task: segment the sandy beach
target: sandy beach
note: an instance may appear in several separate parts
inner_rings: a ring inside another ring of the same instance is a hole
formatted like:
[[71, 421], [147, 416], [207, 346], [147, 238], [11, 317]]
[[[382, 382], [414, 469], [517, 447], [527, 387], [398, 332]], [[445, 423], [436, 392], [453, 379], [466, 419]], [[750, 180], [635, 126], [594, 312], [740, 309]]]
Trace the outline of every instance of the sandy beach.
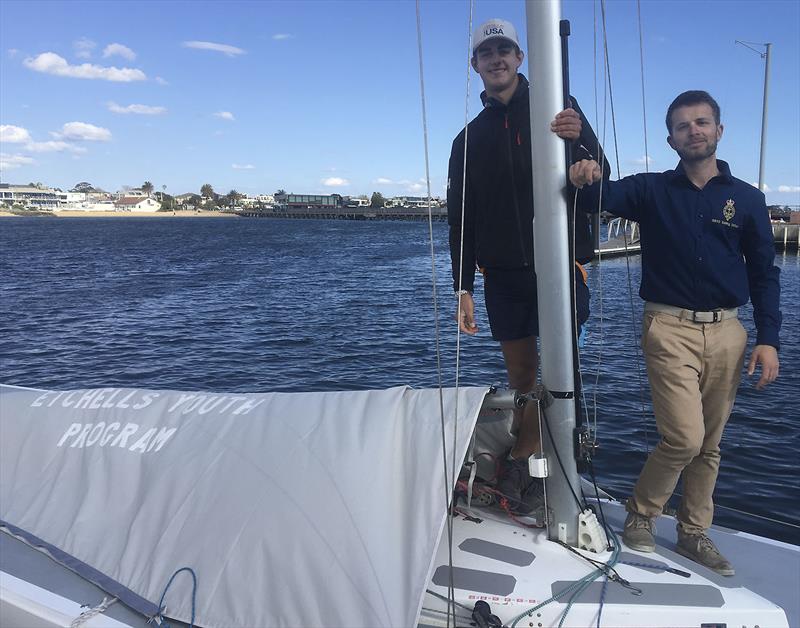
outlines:
[[[51, 211], [52, 217], [65, 218], [158, 218], [162, 219], [169, 218], [234, 218], [239, 217], [235, 214], [225, 212], [209, 211], [196, 212], [192, 211], [166, 212], [127, 212], [105, 211], [85, 211], [68, 210], [64, 211]], [[21, 213], [16, 213], [0, 210], [0, 217], [18, 217], [26, 215]], [[50, 217], [50, 214], [32, 213], [33, 216], [40, 217]]]

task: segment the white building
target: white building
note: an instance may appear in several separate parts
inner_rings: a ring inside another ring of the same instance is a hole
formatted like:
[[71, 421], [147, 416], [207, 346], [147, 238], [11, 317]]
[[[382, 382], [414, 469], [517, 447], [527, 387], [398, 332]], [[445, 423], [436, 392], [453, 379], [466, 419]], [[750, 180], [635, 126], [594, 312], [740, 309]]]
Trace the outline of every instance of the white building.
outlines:
[[50, 188], [40, 188], [35, 186], [25, 185], [16, 185], [0, 183], [0, 202], [9, 206], [18, 205], [25, 207], [32, 207], [50, 209], [56, 208], [60, 203], [59, 192]]
[[123, 197], [114, 202], [114, 207], [116, 211], [143, 212], [153, 212], [158, 211], [161, 207], [161, 203], [151, 198], [134, 196], [135, 197]]

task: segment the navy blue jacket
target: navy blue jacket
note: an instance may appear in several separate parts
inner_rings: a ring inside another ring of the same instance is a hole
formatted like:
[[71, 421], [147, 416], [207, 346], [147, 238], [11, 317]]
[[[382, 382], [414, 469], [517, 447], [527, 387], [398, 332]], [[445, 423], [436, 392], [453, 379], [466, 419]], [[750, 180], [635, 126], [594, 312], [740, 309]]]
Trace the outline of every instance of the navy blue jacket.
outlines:
[[[742, 306], [752, 299], [758, 344], [771, 345], [779, 349], [779, 332], [781, 324], [779, 270], [774, 264], [774, 241], [764, 194], [751, 185], [732, 176], [727, 162], [717, 160], [719, 175], [711, 179], [701, 191], [688, 178], [681, 163], [676, 169], [660, 173], [644, 173], [602, 183], [602, 210], [636, 221], [641, 225], [642, 277], [639, 295], [645, 300], [700, 311]], [[601, 183], [583, 187], [577, 204], [586, 211], [597, 210]]]
[[[469, 124], [463, 230], [463, 269], [459, 277], [459, 262], [461, 255], [463, 164], [465, 135], [463, 129], [453, 142], [449, 164], [447, 199], [450, 246], [454, 289], [461, 287], [472, 292], [476, 267], [513, 269], [533, 267], [533, 203], [529, 98], [529, 82], [520, 73], [518, 87], [507, 105], [481, 94], [485, 107]], [[571, 105], [581, 117], [582, 127], [580, 136], [573, 144], [573, 161], [589, 158], [604, 162], [598, 140], [574, 98]], [[575, 258], [582, 263], [591, 260], [595, 251], [587, 215], [579, 211], [575, 218]], [[605, 176], [610, 175], [610, 168], [606, 168]]]

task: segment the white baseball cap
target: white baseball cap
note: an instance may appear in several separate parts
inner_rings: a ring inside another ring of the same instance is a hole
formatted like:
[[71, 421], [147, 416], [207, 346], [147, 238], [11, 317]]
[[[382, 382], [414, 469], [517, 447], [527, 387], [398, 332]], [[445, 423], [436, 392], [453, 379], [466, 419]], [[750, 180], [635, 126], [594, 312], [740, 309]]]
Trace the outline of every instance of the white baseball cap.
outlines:
[[473, 38], [473, 54], [480, 45], [489, 39], [498, 38], [507, 40], [519, 47], [519, 43], [516, 30], [510, 22], [499, 18], [492, 18], [483, 23], [475, 32]]

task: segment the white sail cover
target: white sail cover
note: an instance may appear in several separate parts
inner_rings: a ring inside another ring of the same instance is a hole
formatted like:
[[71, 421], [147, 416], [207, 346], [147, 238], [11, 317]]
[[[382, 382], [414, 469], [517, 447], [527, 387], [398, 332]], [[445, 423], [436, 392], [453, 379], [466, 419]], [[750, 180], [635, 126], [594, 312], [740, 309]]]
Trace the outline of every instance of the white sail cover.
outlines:
[[[205, 627], [328, 626], [415, 626], [446, 515], [440, 400], [443, 406], [448, 457], [452, 456], [455, 425], [455, 460], [463, 460], [486, 389], [421, 390], [399, 387], [381, 391], [310, 393], [226, 394], [114, 388], [51, 392], [0, 385], [0, 519], [31, 534], [87, 564], [156, 605], [172, 573], [185, 565], [197, 573], [196, 624]], [[185, 572], [176, 578], [165, 599], [166, 615], [188, 623], [191, 617], [191, 579]]]

